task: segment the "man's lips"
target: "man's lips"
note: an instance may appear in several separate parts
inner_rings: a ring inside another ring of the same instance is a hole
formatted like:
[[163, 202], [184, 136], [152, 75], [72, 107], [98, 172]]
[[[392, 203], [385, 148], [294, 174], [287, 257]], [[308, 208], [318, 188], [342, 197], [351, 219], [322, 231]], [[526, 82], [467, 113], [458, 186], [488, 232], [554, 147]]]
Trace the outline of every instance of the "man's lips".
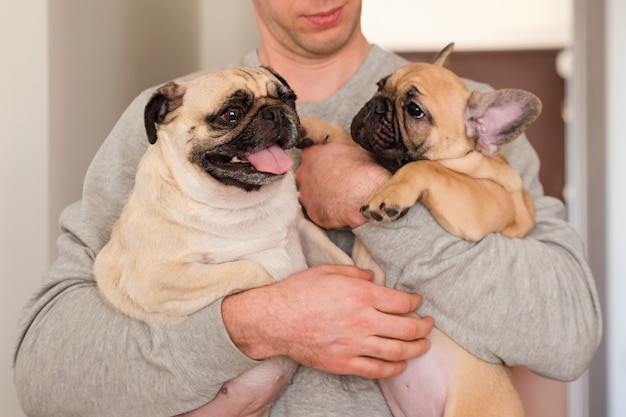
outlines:
[[320, 28], [325, 28], [330, 27], [336, 24], [339, 20], [342, 14], [342, 8], [340, 7], [330, 11], [322, 13], [311, 15], [307, 15], [306, 17], [311, 23]]

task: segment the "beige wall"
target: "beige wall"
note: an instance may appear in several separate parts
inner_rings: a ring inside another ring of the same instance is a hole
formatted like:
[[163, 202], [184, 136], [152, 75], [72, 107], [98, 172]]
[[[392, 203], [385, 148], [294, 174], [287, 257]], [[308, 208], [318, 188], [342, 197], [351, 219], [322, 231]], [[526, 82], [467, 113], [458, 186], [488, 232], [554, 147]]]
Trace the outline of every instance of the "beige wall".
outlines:
[[626, 176], [626, 165], [623, 160], [626, 153], [626, 122], [624, 118], [624, 109], [626, 109], [626, 81], [624, 77], [626, 73], [626, 3], [622, 0], [606, 0], [607, 46], [607, 73], [606, 103], [607, 107], [606, 186], [607, 200], [606, 204], [607, 244], [607, 300], [606, 304], [607, 324], [607, 380], [608, 413], [611, 417], [626, 416], [626, 303], [626, 222], [625, 218], [626, 208], [626, 195], [624, 183]]
[[50, 225], [50, 259], [55, 258], [54, 240], [58, 233], [57, 220], [60, 212], [67, 204], [80, 198], [83, 178], [89, 162], [123, 110], [140, 90], [172, 78], [198, 69], [199, 31], [198, 0], [174, 2], [166, 0], [114, 0], [86, 2], [82, 0], [55, 0], [50, 2], [49, 18], [50, 120], [50, 169], [49, 173], [50, 201], [49, 219]]
[[16, 401], [12, 379], [12, 358], [19, 312], [39, 281], [39, 277], [47, 264], [47, 198], [48, 194], [47, 183], [48, 156], [47, 129], [48, 120], [47, 111], [47, 47], [46, 43], [47, 13], [47, 0], [0, 0], [0, 78], [3, 82], [0, 112], [0, 240], [0, 416], [22, 416]]
[[375, 42], [395, 50], [403, 50], [438, 51], [450, 42], [456, 42], [455, 51], [465, 50], [556, 49], [568, 44], [571, 38], [571, 31], [573, 0], [475, 0], [471, 1], [453, 0], [440, 0], [429, 2], [410, 0], [395, 0], [387, 2], [376, 0], [363, 0], [363, 31]]

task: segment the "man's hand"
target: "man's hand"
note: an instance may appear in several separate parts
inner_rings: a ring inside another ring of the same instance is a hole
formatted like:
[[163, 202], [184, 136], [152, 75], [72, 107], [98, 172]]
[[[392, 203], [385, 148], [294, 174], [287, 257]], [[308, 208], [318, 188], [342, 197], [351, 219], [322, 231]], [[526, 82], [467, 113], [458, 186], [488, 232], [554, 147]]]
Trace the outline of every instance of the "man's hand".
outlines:
[[300, 200], [310, 218], [321, 227], [328, 229], [347, 227], [355, 228], [363, 224], [367, 221], [360, 213], [360, 209], [379, 188], [390, 178], [391, 174], [377, 163], [369, 153], [360, 147], [329, 143], [329, 144], [312, 146], [303, 150], [301, 166], [296, 170], [296, 180], [299, 186]]
[[432, 318], [405, 317], [401, 315], [416, 311], [421, 303], [420, 295], [405, 293], [371, 283], [373, 273], [352, 266], [332, 265], [320, 265], [291, 276], [275, 284], [250, 290], [227, 297], [222, 304], [223, 319], [232, 340], [244, 354], [254, 359], [263, 359], [280, 355], [289, 356], [301, 364], [335, 374], [347, 374], [375, 378], [383, 378], [398, 374], [406, 367], [405, 360], [423, 355], [431, 345], [426, 338], [433, 326]]

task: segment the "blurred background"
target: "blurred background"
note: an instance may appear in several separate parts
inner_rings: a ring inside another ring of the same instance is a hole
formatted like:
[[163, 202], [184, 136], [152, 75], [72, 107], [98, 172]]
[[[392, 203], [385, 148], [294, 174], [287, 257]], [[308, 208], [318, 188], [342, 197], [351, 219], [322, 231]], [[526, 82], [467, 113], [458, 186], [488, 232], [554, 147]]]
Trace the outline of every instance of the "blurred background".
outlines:
[[[250, 1], [217, 2], [206, 0], [0, 0], [0, 76], [4, 83], [0, 103], [0, 236], [0, 416], [22, 417], [13, 386], [11, 365], [19, 312], [38, 285], [47, 266], [55, 257], [59, 213], [66, 205], [80, 198], [83, 178], [89, 162], [123, 110], [140, 91], [193, 71], [214, 69], [255, 48], [258, 38]], [[450, 65], [459, 75], [490, 83], [496, 88], [515, 87], [531, 90], [544, 101], [544, 113], [527, 134], [542, 157], [541, 178], [547, 193], [567, 202], [569, 219], [586, 240], [590, 262], [600, 290], [605, 314], [605, 340], [588, 373], [576, 383], [564, 384], [547, 381], [524, 387], [528, 396], [539, 400], [535, 414], [527, 417], [626, 417], [626, 305], [621, 300], [626, 297], [626, 197], [621, 180], [626, 177], [626, 165], [617, 158], [626, 156], [626, 120], [620, 113], [626, 102], [626, 3], [621, 0], [442, 0], [427, 3], [413, 0], [363, 1], [363, 29], [369, 40], [414, 60], [430, 60], [434, 53], [453, 40], [457, 45]]]

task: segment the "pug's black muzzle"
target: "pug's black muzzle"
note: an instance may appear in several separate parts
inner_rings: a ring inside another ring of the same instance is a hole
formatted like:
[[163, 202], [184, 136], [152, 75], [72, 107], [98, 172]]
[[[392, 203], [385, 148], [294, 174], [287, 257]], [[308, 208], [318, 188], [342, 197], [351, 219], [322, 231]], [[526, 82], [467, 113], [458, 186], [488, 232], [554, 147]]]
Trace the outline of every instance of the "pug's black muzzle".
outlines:
[[389, 98], [382, 96], [376, 96], [369, 100], [353, 119], [351, 126], [351, 134], [354, 141], [368, 151], [373, 153], [381, 165], [393, 173], [403, 165], [411, 161], [408, 157], [408, 151], [402, 139], [393, 103]]
[[264, 185], [282, 178], [284, 174], [280, 175], [258, 171], [249, 163], [234, 162], [233, 157], [238, 160], [254, 152], [276, 145], [285, 150], [293, 148], [300, 139], [300, 126], [298, 117], [295, 110], [285, 105], [269, 105], [261, 108], [239, 131], [229, 142], [214, 148], [204, 149], [204, 142], [192, 152], [194, 162], [210, 175], [225, 184], [239, 187], [247, 191], [257, 190]]

